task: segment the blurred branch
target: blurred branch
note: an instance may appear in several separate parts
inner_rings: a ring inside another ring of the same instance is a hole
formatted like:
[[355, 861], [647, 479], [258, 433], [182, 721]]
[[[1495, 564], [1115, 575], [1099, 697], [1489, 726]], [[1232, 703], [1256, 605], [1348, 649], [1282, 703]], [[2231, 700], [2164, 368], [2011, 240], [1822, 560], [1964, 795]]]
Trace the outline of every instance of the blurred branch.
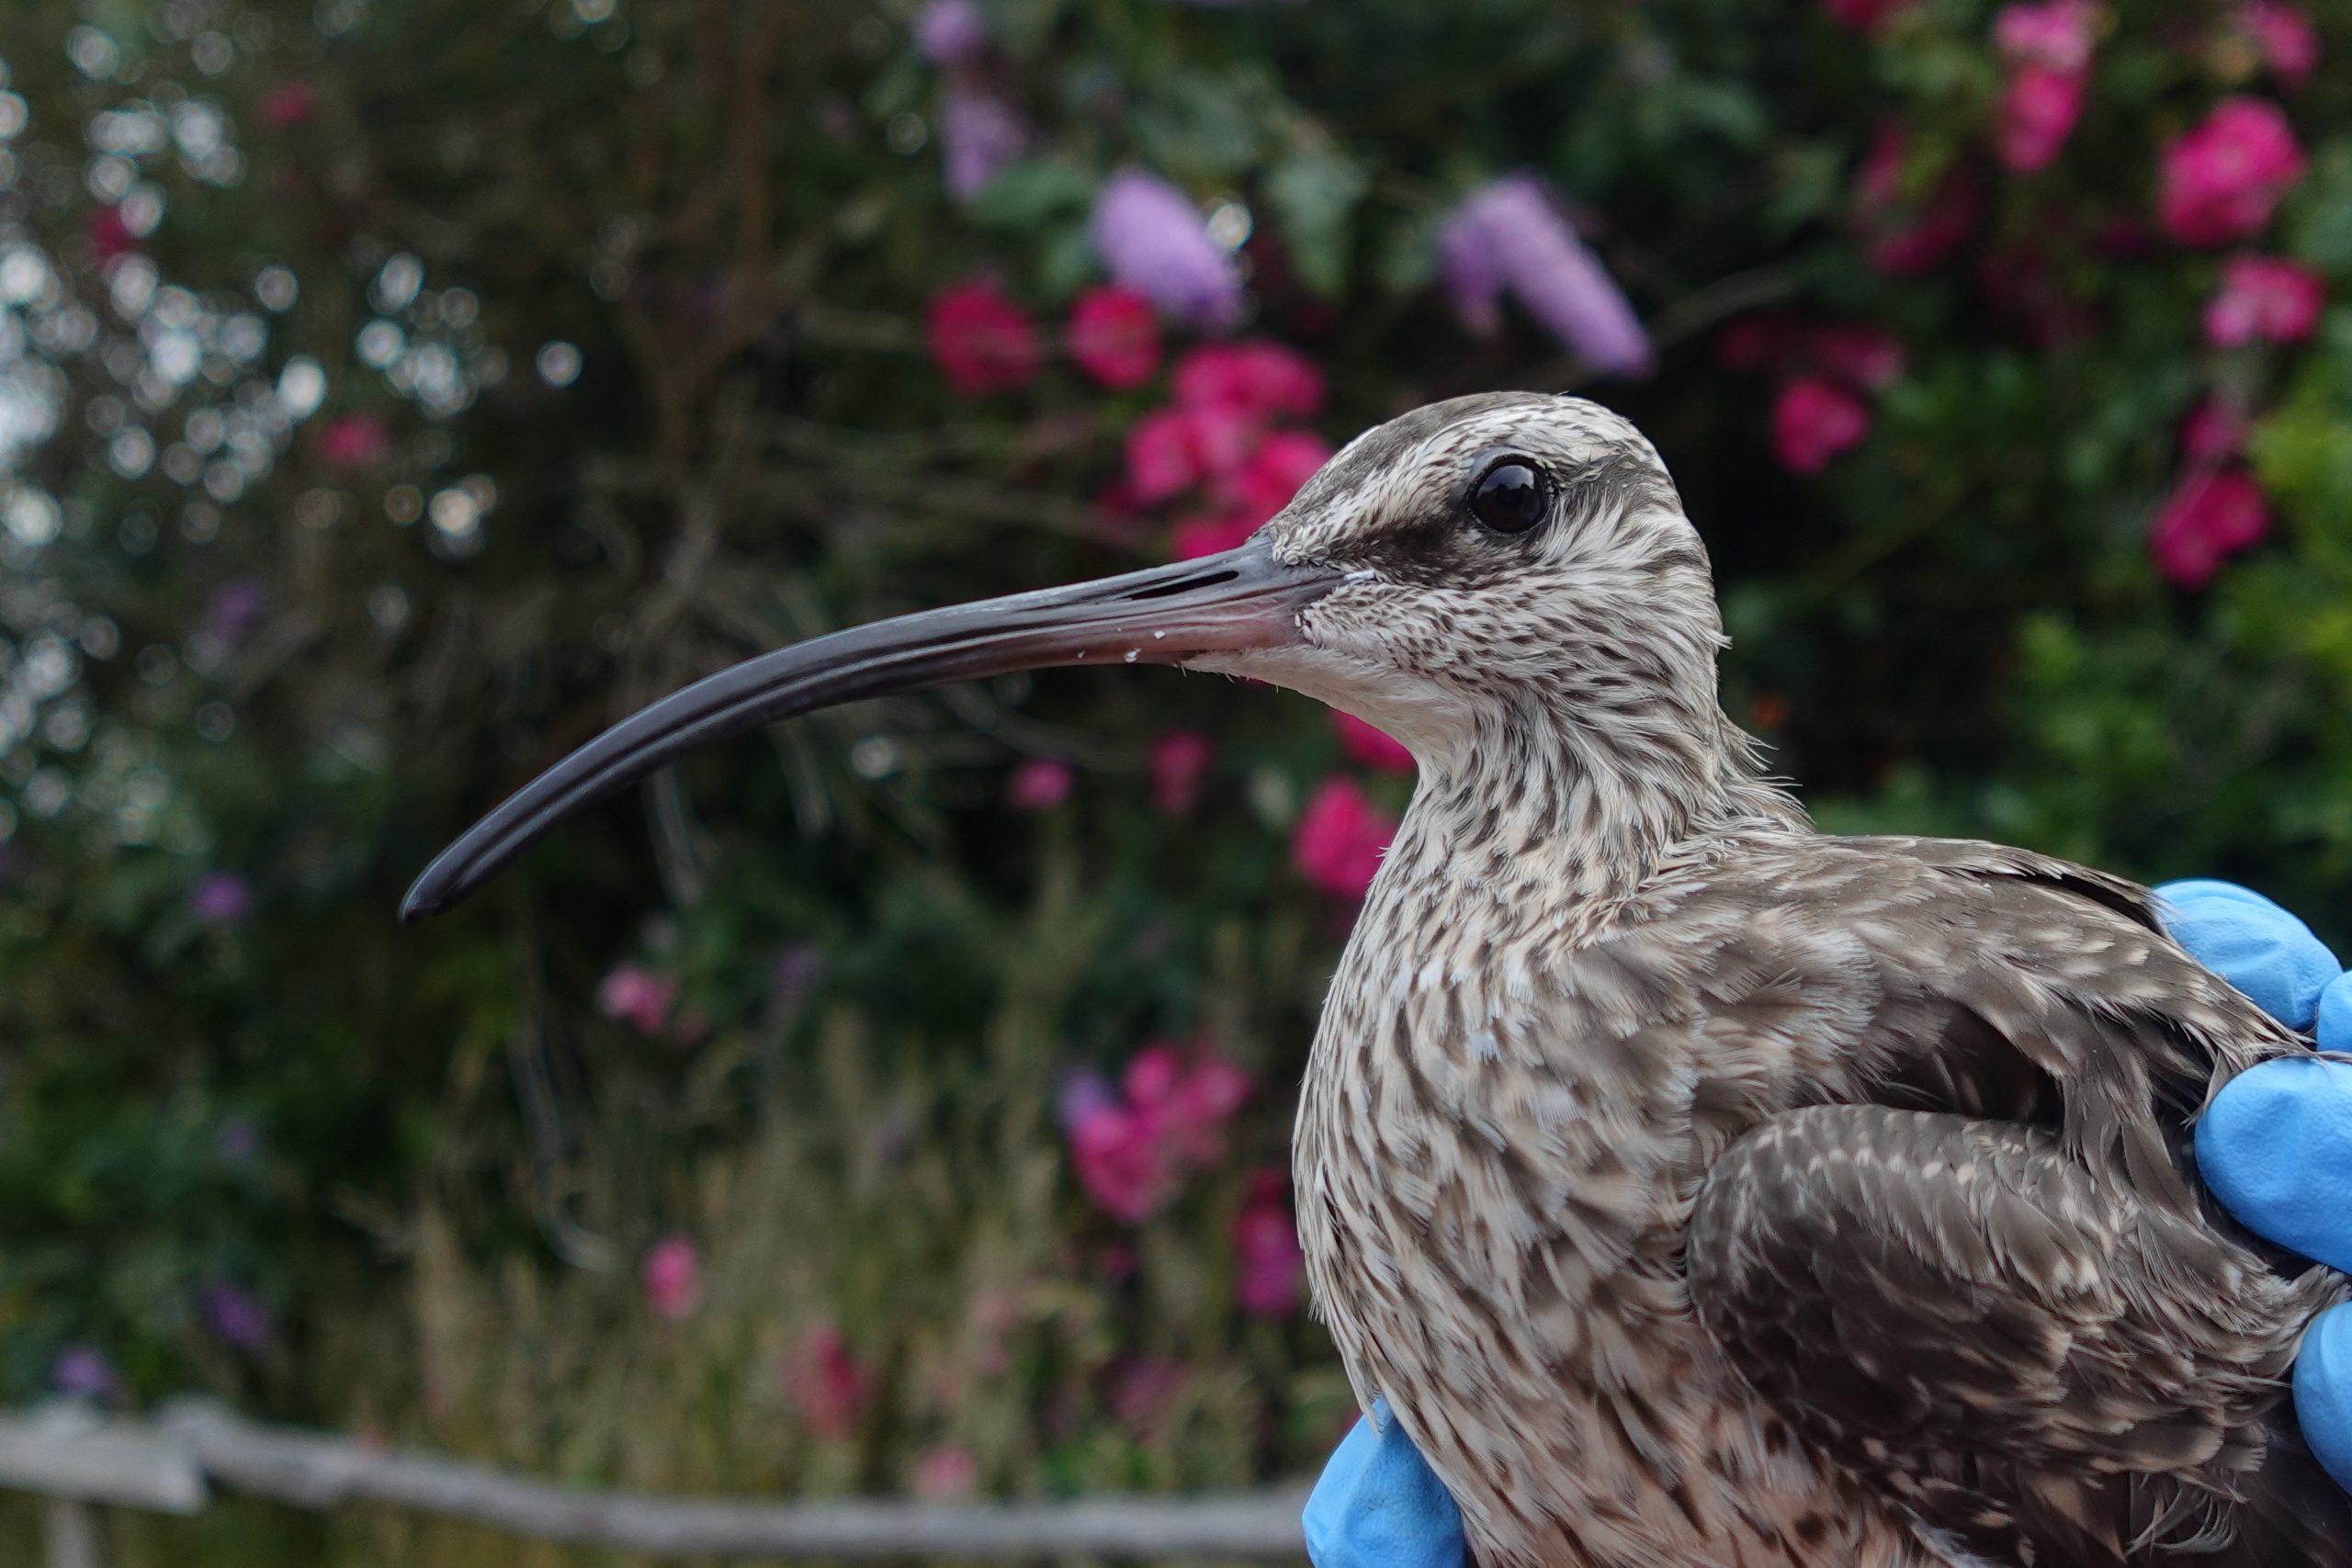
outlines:
[[999, 1561], [1067, 1557], [1152, 1558], [1195, 1556], [1298, 1559], [1305, 1552], [1299, 1517], [1305, 1492], [1293, 1488], [1186, 1498], [1107, 1497], [1061, 1502], [935, 1504], [892, 1501], [779, 1503], [667, 1498], [566, 1487], [432, 1454], [250, 1421], [208, 1400], [174, 1403], [153, 1420], [98, 1421], [48, 1413], [0, 1418], [0, 1487], [187, 1513], [204, 1506], [206, 1481], [298, 1507], [318, 1509], [367, 1501], [489, 1526], [526, 1539], [666, 1556], [884, 1558], [929, 1557]]

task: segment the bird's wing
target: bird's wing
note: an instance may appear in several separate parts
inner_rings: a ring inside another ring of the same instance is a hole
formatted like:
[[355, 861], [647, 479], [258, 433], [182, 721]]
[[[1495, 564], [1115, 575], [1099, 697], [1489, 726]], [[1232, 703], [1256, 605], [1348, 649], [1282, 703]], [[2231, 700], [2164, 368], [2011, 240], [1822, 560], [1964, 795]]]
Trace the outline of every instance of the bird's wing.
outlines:
[[1752, 1118], [1711, 1163], [1686, 1240], [1692, 1295], [1710, 1328], [1766, 1397], [1838, 1459], [1904, 1492], [1925, 1520], [2000, 1561], [2118, 1562], [2144, 1531], [2167, 1538], [2201, 1526], [2197, 1499], [2232, 1495], [2261, 1461], [2263, 1421], [2309, 1314], [2343, 1291], [2335, 1275], [2283, 1280], [2205, 1211], [2187, 1166], [2182, 1125], [2231, 1072], [2302, 1044], [2161, 934], [2144, 892], [2100, 874], [1994, 846], [1917, 840], [1814, 840], [1712, 868], [1663, 926], [1719, 933], [1689, 1018], [1720, 1060], [1739, 1064], [1756, 1043], [1836, 1033], [1835, 1067], [1815, 1065], [1794, 1099], [1844, 1101]]
[[2190, 1219], [2139, 1200], [2068, 1156], [2054, 1131], [1875, 1106], [1822, 1106], [1784, 1113], [1734, 1142], [1705, 1176], [1687, 1232], [1690, 1289], [1701, 1319], [1758, 1392], [1815, 1443], [1905, 1501], [1923, 1521], [1991, 1562], [2119, 1563], [2135, 1545], [2189, 1540], [2230, 1526], [2230, 1476], [2260, 1463], [2263, 1417], [2277, 1403], [2301, 1325], [2325, 1298], [2320, 1276], [2302, 1285], [2280, 1279]]

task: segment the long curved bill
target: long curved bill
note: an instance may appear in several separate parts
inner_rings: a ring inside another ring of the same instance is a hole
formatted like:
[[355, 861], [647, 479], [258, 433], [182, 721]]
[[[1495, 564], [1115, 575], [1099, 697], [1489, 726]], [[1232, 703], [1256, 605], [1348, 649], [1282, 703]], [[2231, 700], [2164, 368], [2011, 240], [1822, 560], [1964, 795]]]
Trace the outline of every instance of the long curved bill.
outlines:
[[412, 922], [456, 905], [564, 818], [693, 751], [765, 725], [829, 706], [967, 680], [1054, 666], [1130, 662], [1181, 663], [1204, 654], [1282, 647], [1300, 641], [1299, 611], [1342, 581], [1330, 568], [1283, 563], [1254, 541], [1222, 554], [1089, 582], [901, 616], [812, 639], [752, 659], [653, 703], [555, 764], [467, 831], [424, 870], [402, 900], [401, 919]]

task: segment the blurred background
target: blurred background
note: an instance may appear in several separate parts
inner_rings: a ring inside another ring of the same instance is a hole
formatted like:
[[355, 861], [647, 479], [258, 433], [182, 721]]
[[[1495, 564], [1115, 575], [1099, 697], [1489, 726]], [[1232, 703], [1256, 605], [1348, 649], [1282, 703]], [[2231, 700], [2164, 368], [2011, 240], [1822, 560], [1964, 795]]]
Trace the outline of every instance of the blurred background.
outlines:
[[[1051, 673], [831, 713], [719, 750], [563, 831], [454, 918], [402, 930], [397, 895], [441, 843], [538, 768], [641, 702], [743, 655], [876, 615], [1218, 549], [1272, 513], [1339, 442], [1413, 404], [1498, 386], [1585, 391], [1649, 431], [1713, 553], [1733, 636], [1724, 694], [1827, 827], [1983, 834], [2155, 877], [2233, 875], [2352, 937], [2352, 6], [2265, 0], [1649, 0], [1177, 4], [1170, 0], [12, 0], [0, 42], [0, 1406], [61, 1397], [128, 1411], [203, 1389], [254, 1415], [389, 1437], [588, 1484], [768, 1495], [1041, 1495], [1224, 1488], [1312, 1472], [1354, 1405], [1303, 1297], [1285, 1171], [1288, 1116], [1323, 982], [1412, 777], [1395, 743], [1288, 694], [1162, 671]], [[378, 1510], [315, 1516], [233, 1502], [192, 1521], [113, 1520], [122, 1563], [572, 1563], [592, 1559]], [[0, 1540], [37, 1533], [28, 1506], [0, 1503]]]

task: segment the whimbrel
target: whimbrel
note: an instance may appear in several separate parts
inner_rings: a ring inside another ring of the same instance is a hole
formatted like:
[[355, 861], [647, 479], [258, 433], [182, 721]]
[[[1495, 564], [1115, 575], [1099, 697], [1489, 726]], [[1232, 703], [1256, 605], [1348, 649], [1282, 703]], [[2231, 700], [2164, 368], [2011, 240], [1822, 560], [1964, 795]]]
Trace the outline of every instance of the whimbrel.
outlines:
[[1655, 449], [1624, 420], [1574, 398], [1497, 393], [1428, 406], [1359, 436], [1248, 543], [1219, 557], [870, 625], [759, 657], [657, 702], [554, 766], [447, 850], [409, 893], [410, 919], [460, 899], [561, 817], [697, 747], [822, 705], [1038, 666], [1150, 661], [1253, 676], [1306, 693], [1387, 729], [1414, 750], [1421, 778], [1336, 973], [1305, 1077], [1295, 1150], [1300, 1223], [1315, 1294], [1361, 1399], [1381, 1394], [1461, 1505], [1473, 1551], [1485, 1568], [2142, 1563], [2191, 1551], [2222, 1564], [2352, 1563], [2352, 1509], [2294, 1438], [2281, 1383], [2308, 1318], [2347, 1293], [2332, 1271], [2286, 1272], [2204, 1200], [2182, 1129], [2217, 1083], [2259, 1060], [2308, 1048], [2163, 935], [2147, 891], [2101, 873], [1984, 842], [1817, 835], [1719, 708], [1715, 663], [1723, 641], [1705, 551]]

